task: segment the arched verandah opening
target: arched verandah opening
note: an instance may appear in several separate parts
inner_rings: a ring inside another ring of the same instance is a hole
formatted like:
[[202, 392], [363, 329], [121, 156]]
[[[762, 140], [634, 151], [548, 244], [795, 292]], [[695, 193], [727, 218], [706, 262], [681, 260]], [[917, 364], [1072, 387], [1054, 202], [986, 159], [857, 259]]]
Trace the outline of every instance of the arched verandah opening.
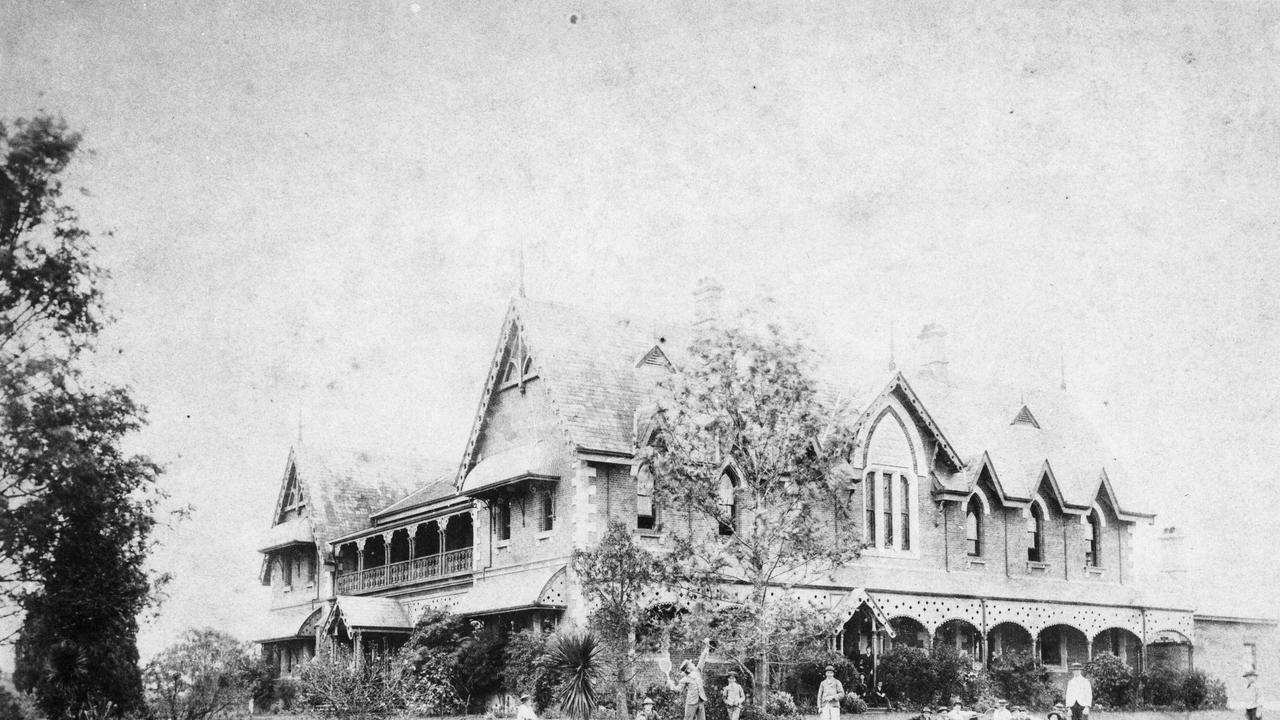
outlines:
[[1164, 666], [1182, 670], [1194, 670], [1194, 648], [1189, 638], [1179, 632], [1171, 630], [1157, 631], [1155, 638], [1146, 646], [1147, 667]]
[[414, 559], [440, 554], [440, 527], [437, 521], [433, 520], [424, 524], [420, 524], [416, 527], [414, 535]]
[[1096, 657], [1102, 653], [1110, 653], [1123, 661], [1131, 668], [1135, 670], [1142, 670], [1142, 646], [1141, 639], [1133, 632], [1123, 628], [1113, 627], [1101, 631], [1094, 637], [1092, 645], [1092, 656]]
[[939, 626], [935, 634], [934, 646], [951, 647], [975, 661], [980, 662], [983, 658], [982, 653], [984, 644], [980, 630], [971, 623], [961, 619], [951, 619]]
[[358, 569], [359, 559], [359, 551], [354, 541], [340, 546], [336, 555], [337, 567], [338, 573], [345, 573], [354, 572]]
[[1037, 638], [1040, 660], [1050, 671], [1066, 672], [1072, 662], [1088, 663], [1088, 639], [1084, 632], [1070, 625], [1060, 624], [1047, 627], [1040, 632]]
[[470, 549], [474, 545], [473, 532], [473, 522], [470, 513], [463, 513], [450, 516], [445, 520], [444, 543], [443, 551], [447, 553], [456, 550]]
[[886, 650], [902, 647], [911, 647], [929, 650], [931, 641], [931, 637], [924, 625], [913, 618], [906, 616], [901, 616], [890, 619], [889, 624], [893, 631], [893, 637], [886, 642]]
[[381, 535], [375, 535], [367, 538], [364, 543], [363, 554], [363, 568], [368, 569], [383, 566], [386, 562], [386, 544]]
[[1032, 653], [1035, 643], [1032, 634], [1025, 628], [1013, 622], [1004, 622], [996, 625], [988, 631], [988, 658], [994, 659], [1008, 653], [1023, 653], [1028, 655]]
[[410, 559], [410, 544], [409, 533], [407, 529], [398, 529], [392, 533], [389, 553], [391, 563], [403, 562]]

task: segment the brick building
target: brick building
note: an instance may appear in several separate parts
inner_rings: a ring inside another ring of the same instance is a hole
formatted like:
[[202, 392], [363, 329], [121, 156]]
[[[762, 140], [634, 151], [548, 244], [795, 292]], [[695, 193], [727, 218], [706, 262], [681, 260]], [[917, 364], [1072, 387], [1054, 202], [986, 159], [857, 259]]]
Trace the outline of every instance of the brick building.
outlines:
[[[979, 662], [1013, 647], [1032, 651], [1058, 672], [1105, 649], [1138, 667], [1159, 659], [1205, 668], [1238, 693], [1244, 664], [1254, 663], [1270, 688], [1280, 673], [1274, 620], [1223, 615], [1199, 616], [1184, 595], [1162, 594], [1135, 574], [1133, 528], [1154, 519], [1150, 508], [1135, 506], [1132, 482], [1062, 391], [1020, 393], [1004, 388], [964, 387], [949, 376], [941, 329], [930, 325], [920, 334], [926, 361], [911, 377], [896, 371], [871, 384], [856, 402], [861, 410], [848, 501], [867, 544], [861, 558], [827, 580], [788, 589], [803, 599], [841, 610], [847, 620], [834, 645], [867, 666], [892, 645], [952, 644]], [[652, 383], [670, 370], [689, 327], [667, 327], [518, 297], [507, 312], [466, 448], [456, 470], [438, 477], [388, 468], [365, 456], [339, 463], [295, 447], [288, 460], [263, 562], [262, 581], [273, 586], [273, 636], [262, 641], [286, 675], [320, 643], [346, 643], [364, 652], [401, 643], [424, 608], [440, 608], [510, 628], [550, 627], [584, 620], [586, 612], [568, 561], [573, 549], [595, 543], [611, 518], [631, 523], [641, 543], [664, 548], [663, 508], [656, 507], [645, 475], [632, 461], [646, 436], [645, 410]], [[715, 318], [719, 288], [702, 286], [698, 299], [700, 322]]]

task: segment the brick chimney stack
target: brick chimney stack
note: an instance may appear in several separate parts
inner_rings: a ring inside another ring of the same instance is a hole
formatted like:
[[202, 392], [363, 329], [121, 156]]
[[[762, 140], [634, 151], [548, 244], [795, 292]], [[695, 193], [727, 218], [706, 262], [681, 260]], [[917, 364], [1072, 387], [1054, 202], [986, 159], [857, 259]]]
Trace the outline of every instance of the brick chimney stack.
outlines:
[[945, 344], [946, 332], [942, 326], [936, 323], [929, 323], [923, 327], [918, 337], [920, 356], [920, 374], [925, 377], [930, 377], [944, 384], [949, 384], [948, 369], [948, 363]]
[[693, 293], [694, 299], [694, 328], [702, 328], [714, 323], [720, 319], [722, 310], [723, 288], [713, 277], [703, 277], [698, 283]]

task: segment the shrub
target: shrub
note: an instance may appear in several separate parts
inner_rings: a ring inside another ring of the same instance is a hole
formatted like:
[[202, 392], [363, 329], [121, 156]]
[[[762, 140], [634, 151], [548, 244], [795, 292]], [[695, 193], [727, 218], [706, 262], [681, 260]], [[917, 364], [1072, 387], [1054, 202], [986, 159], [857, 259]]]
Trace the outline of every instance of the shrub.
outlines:
[[1095, 704], [1100, 704], [1112, 708], [1130, 707], [1137, 701], [1137, 675], [1129, 665], [1112, 653], [1102, 651], [1083, 667], [1083, 674], [1091, 679]]
[[989, 660], [987, 671], [994, 691], [1012, 704], [1023, 705], [1034, 708], [1051, 706], [1058, 691], [1051, 679], [1049, 671], [1034, 657], [1029, 653], [1021, 652], [1007, 652]]
[[743, 706], [740, 720], [778, 720], [778, 718], [764, 710], [762, 710], [756, 705], [752, 703], [748, 703]]
[[976, 675], [971, 658], [952, 647], [938, 644], [934, 648], [929, 658], [933, 668], [934, 687], [936, 691], [936, 701], [940, 703], [944, 701], [954, 702], [954, 698], [959, 698], [967, 705], [971, 705], [976, 698], [975, 686]]
[[878, 678], [882, 682], [885, 695], [892, 701], [911, 703], [918, 706], [929, 705], [936, 694], [936, 685], [933, 664], [929, 656], [922, 648], [896, 647], [882, 655]]
[[1182, 704], [1182, 673], [1178, 670], [1167, 665], [1156, 665], [1144, 674], [1142, 685], [1143, 700], [1147, 704], [1155, 707], [1180, 708]]
[[1201, 709], [1226, 709], [1227, 705], [1227, 690], [1224, 682], [1214, 677], [1209, 677], [1207, 680], [1206, 695]]
[[501, 684], [504, 690], [513, 694], [529, 693], [537, 710], [541, 711], [553, 703], [555, 689], [562, 679], [559, 674], [547, 667], [545, 659], [548, 635], [536, 630], [525, 630], [510, 635], [507, 640], [501, 673]]
[[848, 693], [841, 703], [842, 711], [852, 714], [862, 714], [867, 712], [868, 706], [864, 700], [853, 693]]
[[780, 717], [789, 717], [797, 715], [797, 707], [791, 694], [784, 691], [775, 691], [769, 695], [766, 705], [766, 712], [772, 715]]

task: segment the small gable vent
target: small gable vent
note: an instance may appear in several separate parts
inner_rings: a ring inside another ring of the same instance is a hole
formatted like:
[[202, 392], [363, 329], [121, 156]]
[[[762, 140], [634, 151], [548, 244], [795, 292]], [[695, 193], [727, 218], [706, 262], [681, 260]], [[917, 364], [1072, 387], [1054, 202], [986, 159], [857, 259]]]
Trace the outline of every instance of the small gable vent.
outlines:
[[667, 368], [671, 368], [671, 363], [659, 346], [655, 345], [641, 357], [637, 363], [637, 367], [646, 365]]
[[1011, 423], [1012, 424], [1022, 424], [1031, 426], [1039, 429], [1040, 425], [1026, 405], [1024, 404]]

